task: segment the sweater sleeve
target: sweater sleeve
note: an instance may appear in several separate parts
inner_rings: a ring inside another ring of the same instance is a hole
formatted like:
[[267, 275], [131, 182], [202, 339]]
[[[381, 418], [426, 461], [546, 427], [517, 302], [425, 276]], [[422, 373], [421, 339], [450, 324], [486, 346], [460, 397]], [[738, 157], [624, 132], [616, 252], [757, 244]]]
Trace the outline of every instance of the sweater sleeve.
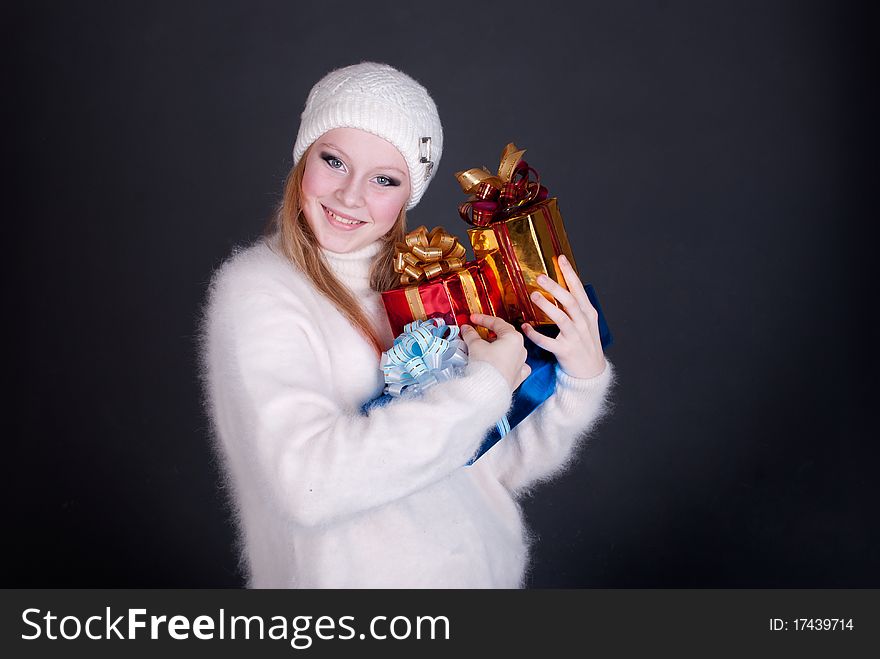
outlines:
[[208, 381], [218, 434], [227, 454], [235, 455], [241, 471], [254, 480], [293, 522], [306, 526], [322, 525], [407, 496], [461, 469], [477, 449], [484, 434], [505, 413], [511, 402], [511, 389], [499, 371], [485, 362], [470, 363], [461, 377], [435, 385], [420, 397], [398, 399], [365, 415], [342, 407], [333, 390], [336, 385], [328, 356], [330, 349], [303, 300], [273, 291], [258, 290], [236, 295], [234, 302], [223, 302], [224, 314], [207, 311]]
[[590, 379], [575, 378], [567, 374], [557, 365], [556, 370], [556, 386], [553, 394], [536, 410], [519, 424], [479, 460], [487, 460], [485, 467], [511, 492], [516, 493], [539, 481], [546, 480], [560, 472], [572, 458], [581, 438], [585, 437], [609, 408], [608, 398], [614, 379], [613, 364], [606, 359], [606, 367], [600, 375]]

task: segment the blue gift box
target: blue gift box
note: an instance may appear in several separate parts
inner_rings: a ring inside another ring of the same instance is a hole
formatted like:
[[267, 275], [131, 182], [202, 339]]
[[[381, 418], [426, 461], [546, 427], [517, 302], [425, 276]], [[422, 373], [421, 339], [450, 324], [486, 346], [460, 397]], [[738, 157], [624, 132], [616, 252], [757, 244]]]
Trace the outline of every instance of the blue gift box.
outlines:
[[[511, 429], [525, 419], [546, 400], [551, 396], [555, 388], [555, 370], [557, 362], [554, 354], [539, 347], [525, 336], [524, 344], [528, 352], [526, 362], [531, 368], [530, 375], [513, 394], [512, 405], [507, 417]], [[594, 288], [590, 283], [584, 287], [591, 303], [597, 311], [599, 332], [603, 350], [611, 346], [614, 338], [611, 333]], [[503, 438], [498, 429], [494, 428], [487, 435], [476, 454], [467, 464], [471, 465]], [[557, 326], [542, 326], [539, 331], [543, 334], [555, 336], [559, 331]]]

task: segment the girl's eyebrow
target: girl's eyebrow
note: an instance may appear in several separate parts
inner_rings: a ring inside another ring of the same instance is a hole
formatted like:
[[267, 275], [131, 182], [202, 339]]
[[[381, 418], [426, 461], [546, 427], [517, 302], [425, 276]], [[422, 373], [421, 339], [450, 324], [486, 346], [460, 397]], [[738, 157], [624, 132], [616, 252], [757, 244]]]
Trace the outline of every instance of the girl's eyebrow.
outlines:
[[[321, 142], [320, 146], [327, 147], [336, 151], [338, 151], [341, 155], [347, 159], [349, 159], [348, 155], [339, 147], [331, 143], [327, 142]], [[394, 166], [380, 166], [373, 168], [379, 170], [391, 170], [397, 172], [403, 176], [408, 175], [404, 171]]]
[[331, 143], [326, 142], [322, 142], [319, 146], [325, 146], [337, 151], [342, 155], [347, 158], [348, 157], [344, 150], [337, 146]]

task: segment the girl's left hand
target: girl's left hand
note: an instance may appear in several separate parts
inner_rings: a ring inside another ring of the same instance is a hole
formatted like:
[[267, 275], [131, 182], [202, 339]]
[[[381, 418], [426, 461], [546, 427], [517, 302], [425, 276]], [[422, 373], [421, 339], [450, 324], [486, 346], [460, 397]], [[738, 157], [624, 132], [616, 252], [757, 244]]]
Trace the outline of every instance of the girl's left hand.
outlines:
[[537, 281], [540, 286], [563, 305], [564, 311], [536, 291], [531, 294], [531, 301], [538, 307], [560, 328], [557, 338], [550, 338], [540, 333], [527, 323], [522, 324], [523, 333], [538, 346], [553, 353], [563, 371], [572, 377], [588, 379], [600, 375], [604, 370], [606, 364], [598, 329], [598, 313], [590, 302], [583, 285], [565, 256], [559, 256], [559, 264], [568, 290], [545, 275], [540, 275]]

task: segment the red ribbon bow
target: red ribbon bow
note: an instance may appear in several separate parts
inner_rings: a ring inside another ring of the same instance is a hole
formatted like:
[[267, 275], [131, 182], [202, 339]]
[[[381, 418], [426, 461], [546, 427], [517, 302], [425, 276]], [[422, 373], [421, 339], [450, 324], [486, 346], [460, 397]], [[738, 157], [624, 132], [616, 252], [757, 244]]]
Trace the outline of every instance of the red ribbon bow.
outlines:
[[[514, 143], [509, 143], [502, 153], [498, 172], [495, 176], [486, 168], [475, 168], [454, 174], [464, 192], [473, 196], [458, 207], [461, 218], [475, 226], [484, 227], [505, 217], [515, 210], [542, 201], [548, 197], [548, 189], [541, 185], [539, 173], [520, 158], [526, 150], [518, 150]], [[530, 180], [530, 173], [534, 174], [536, 180]]]

